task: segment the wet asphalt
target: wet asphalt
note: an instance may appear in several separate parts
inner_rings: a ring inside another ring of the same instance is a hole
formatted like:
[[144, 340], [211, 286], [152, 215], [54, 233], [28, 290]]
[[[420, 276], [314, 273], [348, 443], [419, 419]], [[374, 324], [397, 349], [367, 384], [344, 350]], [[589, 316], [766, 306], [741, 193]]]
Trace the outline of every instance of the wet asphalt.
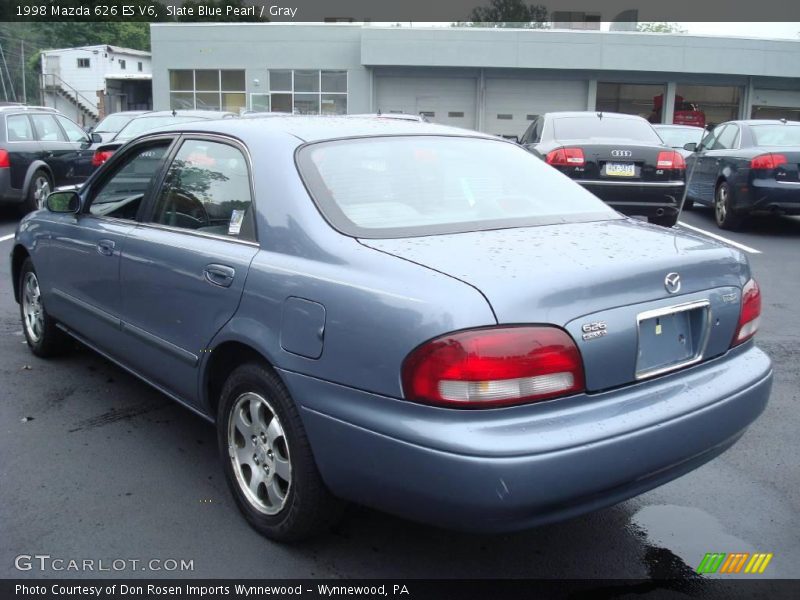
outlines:
[[[254, 533], [240, 516], [222, 478], [212, 426], [86, 348], [78, 348], [65, 358], [45, 362], [31, 355], [24, 344], [17, 305], [13, 302], [7, 257], [14, 241], [0, 241], [0, 474], [0, 578], [90, 576], [94, 573], [45, 570], [18, 571], [14, 565], [17, 555], [47, 554], [54, 558], [82, 559], [192, 560], [192, 571], [141, 571], [141, 567], [93, 574], [108, 577], [403, 578], [599, 578], [674, 579], [653, 585], [682, 595], [697, 596], [707, 581], [693, 572], [706, 552], [769, 552], [775, 554], [762, 579], [800, 576], [800, 537], [797, 533], [797, 516], [800, 512], [800, 437], [797, 433], [800, 391], [800, 218], [757, 219], [745, 232], [729, 234], [716, 229], [710, 211], [696, 210], [681, 217], [683, 222], [727, 237], [761, 252], [748, 255], [765, 298], [759, 344], [772, 358], [775, 370], [774, 390], [767, 410], [731, 450], [698, 470], [646, 494], [613, 507], [564, 522], [513, 535], [481, 536], [450, 532], [401, 520], [364, 508], [350, 506], [343, 521], [329, 534], [301, 545], [278, 545]], [[0, 212], [0, 238], [14, 231], [16, 215], [8, 211]]]

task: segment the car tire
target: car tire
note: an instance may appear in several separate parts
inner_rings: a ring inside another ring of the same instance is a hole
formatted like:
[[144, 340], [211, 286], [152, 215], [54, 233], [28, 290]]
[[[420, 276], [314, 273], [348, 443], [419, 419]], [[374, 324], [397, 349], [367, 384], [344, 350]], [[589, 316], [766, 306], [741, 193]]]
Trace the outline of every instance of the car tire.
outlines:
[[664, 227], [673, 227], [677, 223], [678, 219], [678, 215], [676, 212], [675, 214], [658, 216], [648, 217], [648, 222], [652, 224], [658, 225]]
[[326, 487], [317, 468], [298, 410], [288, 391], [274, 371], [262, 364], [248, 363], [235, 369], [226, 380], [221, 393], [217, 418], [219, 448], [226, 479], [236, 502], [249, 524], [260, 533], [273, 540], [287, 542], [303, 540], [325, 531], [338, 519], [342, 512], [343, 502], [333, 496]]
[[28, 193], [21, 207], [23, 214], [25, 214], [44, 208], [47, 196], [53, 189], [53, 183], [46, 171], [38, 169], [32, 175], [28, 189]]
[[19, 283], [20, 314], [23, 327], [23, 333], [30, 349], [35, 355], [44, 359], [62, 354], [69, 349], [71, 342], [70, 336], [57, 327], [55, 320], [49, 316], [42, 302], [39, 281], [31, 259], [27, 258], [21, 267]]
[[721, 181], [716, 187], [714, 199], [714, 214], [716, 223], [721, 229], [730, 230], [738, 230], [741, 226], [743, 221], [743, 217], [734, 213], [731, 204], [731, 192], [730, 184], [725, 181]]

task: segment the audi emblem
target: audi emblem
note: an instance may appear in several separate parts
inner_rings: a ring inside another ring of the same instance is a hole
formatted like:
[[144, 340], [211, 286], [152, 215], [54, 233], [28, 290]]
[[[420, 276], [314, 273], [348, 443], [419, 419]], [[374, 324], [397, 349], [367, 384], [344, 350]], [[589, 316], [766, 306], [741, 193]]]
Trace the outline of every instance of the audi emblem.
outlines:
[[632, 155], [632, 151], [628, 150], [612, 150], [611, 152], [611, 156], [616, 158], [627, 157], [631, 157]]

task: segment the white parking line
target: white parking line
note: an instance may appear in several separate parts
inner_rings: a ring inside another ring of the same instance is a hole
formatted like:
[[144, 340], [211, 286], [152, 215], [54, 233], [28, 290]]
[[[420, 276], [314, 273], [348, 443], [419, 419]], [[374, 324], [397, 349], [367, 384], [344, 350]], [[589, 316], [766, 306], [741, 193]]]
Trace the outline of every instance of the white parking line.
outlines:
[[722, 236], [679, 221], [679, 225], [720, 241], [744, 251], [753, 254], [761, 254], [762, 252], [756, 249], [729, 239]]
[[14, 238], [14, 234], [10, 234], [0, 237], [0, 242], [6, 241]]

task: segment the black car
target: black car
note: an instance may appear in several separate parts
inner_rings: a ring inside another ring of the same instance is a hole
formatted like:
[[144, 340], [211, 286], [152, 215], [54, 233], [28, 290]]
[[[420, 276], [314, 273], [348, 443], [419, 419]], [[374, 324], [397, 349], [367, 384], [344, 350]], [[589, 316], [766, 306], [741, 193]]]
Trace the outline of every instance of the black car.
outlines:
[[687, 144], [686, 149], [695, 151], [687, 160], [688, 183], [687, 206], [691, 202], [714, 207], [715, 220], [719, 228], [733, 230], [740, 228], [748, 215], [758, 213], [796, 215], [800, 214], [800, 122], [781, 120], [742, 120], [722, 123], [706, 135], [698, 146]]
[[103, 141], [109, 141], [115, 137], [119, 131], [127, 125], [131, 120], [144, 114], [151, 111], [140, 111], [123, 111], [112, 113], [103, 118], [91, 131], [100, 135]]
[[519, 141], [524, 147], [580, 184], [623, 214], [647, 216], [649, 222], [664, 226], [673, 226], [677, 221], [684, 195], [685, 181], [685, 161], [682, 155], [665, 144], [647, 121], [639, 116], [601, 112], [555, 112], [538, 116]]
[[196, 110], [170, 110], [166, 111], [150, 111], [132, 119], [112, 138], [96, 148], [91, 162], [95, 168], [101, 165], [112, 156], [114, 152], [130, 140], [148, 131], [171, 125], [193, 121], [210, 120], [239, 117], [236, 113], [224, 111]]
[[99, 137], [89, 135], [78, 125], [55, 110], [47, 107], [17, 106], [0, 106], [0, 204], [18, 205], [24, 214], [40, 208], [53, 187], [80, 184], [92, 173], [93, 141], [99, 141]]

